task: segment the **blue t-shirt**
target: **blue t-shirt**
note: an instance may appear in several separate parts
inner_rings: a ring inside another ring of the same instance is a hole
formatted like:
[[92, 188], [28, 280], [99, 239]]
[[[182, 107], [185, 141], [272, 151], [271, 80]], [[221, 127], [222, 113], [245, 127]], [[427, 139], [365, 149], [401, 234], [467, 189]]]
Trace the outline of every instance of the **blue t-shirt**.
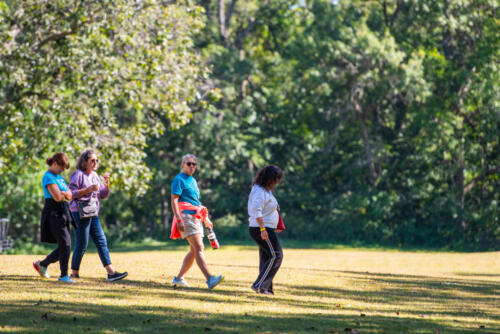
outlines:
[[[196, 181], [193, 177], [181, 172], [174, 179], [171, 186], [171, 194], [179, 195], [179, 202], [187, 202], [197, 206], [201, 205], [200, 199], [200, 192]], [[194, 214], [196, 211], [189, 210], [185, 210], [184, 213]]]
[[57, 184], [60, 191], [67, 191], [68, 187], [63, 177], [59, 174], [53, 174], [52, 172], [48, 171], [44, 174], [42, 181], [42, 183], [44, 194], [44, 198], [53, 198], [47, 188], [47, 185], [52, 184]]

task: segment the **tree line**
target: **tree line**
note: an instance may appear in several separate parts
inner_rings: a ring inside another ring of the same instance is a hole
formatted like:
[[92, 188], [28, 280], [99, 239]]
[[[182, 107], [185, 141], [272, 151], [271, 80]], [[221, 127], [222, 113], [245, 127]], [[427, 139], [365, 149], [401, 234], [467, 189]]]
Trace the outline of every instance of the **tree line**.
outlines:
[[111, 172], [113, 194], [103, 206], [105, 226], [121, 238], [167, 237], [172, 214], [169, 205], [171, 180], [180, 171], [180, 160], [186, 152], [199, 156], [198, 177], [202, 202], [209, 207], [218, 232], [225, 238], [246, 238], [246, 203], [252, 178], [259, 168], [271, 163], [285, 170], [284, 182], [275, 190], [288, 228], [285, 238], [350, 243], [440, 247], [459, 249], [497, 249], [500, 238], [499, 174], [500, 170], [499, 38], [498, 3], [489, 0], [449, 1], [414, 0], [374, 1], [256, 1], [228, 0], [187, 2], [122, 0], [93, 2], [1, 1], [0, 105], [0, 190], [0, 215], [12, 218], [15, 236], [35, 241], [42, 202], [41, 178], [45, 156], [58, 149], [75, 158], [86, 146], [99, 149], [104, 170]]

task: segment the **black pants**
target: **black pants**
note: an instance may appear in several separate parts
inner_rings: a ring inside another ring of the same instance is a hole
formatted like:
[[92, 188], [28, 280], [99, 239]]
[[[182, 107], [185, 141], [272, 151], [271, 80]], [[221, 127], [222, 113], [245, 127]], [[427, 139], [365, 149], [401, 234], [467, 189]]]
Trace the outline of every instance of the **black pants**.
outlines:
[[261, 237], [260, 227], [249, 227], [249, 233], [252, 238], [259, 246], [259, 274], [256, 280], [253, 284], [253, 286], [260, 290], [265, 290], [273, 292], [273, 279], [280, 267], [283, 259], [283, 252], [280, 244], [274, 229], [266, 228], [268, 235], [268, 239], [264, 241]]
[[52, 252], [42, 261], [40, 263], [43, 267], [48, 267], [48, 265], [59, 261], [61, 274], [61, 277], [68, 274], [68, 266], [71, 248], [71, 239], [70, 235], [69, 228], [61, 219], [54, 219], [48, 222], [52, 234], [57, 240], [58, 247]]

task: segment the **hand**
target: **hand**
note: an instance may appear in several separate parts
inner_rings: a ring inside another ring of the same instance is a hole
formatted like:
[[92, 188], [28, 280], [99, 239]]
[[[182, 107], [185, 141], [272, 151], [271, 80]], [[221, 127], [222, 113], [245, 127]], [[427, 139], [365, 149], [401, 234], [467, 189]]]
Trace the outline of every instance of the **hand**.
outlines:
[[279, 233], [283, 232], [283, 230], [277, 229], [275, 229], [276, 234], [277, 233]]
[[262, 231], [261, 232], [261, 236], [262, 240], [267, 240], [268, 238], [268, 234], [266, 230]]
[[109, 185], [110, 174], [108, 173], [104, 173], [103, 176], [105, 183], [106, 186], [110, 186]]
[[62, 192], [66, 200], [71, 200], [72, 198], [72, 193], [68, 190], [69, 191], [64, 191]]
[[204, 220], [205, 227], [210, 229], [213, 228], [213, 224], [209, 218], [207, 217], [205, 221]]
[[88, 193], [94, 192], [99, 190], [99, 186], [96, 184], [94, 184], [90, 186], [86, 189]]
[[180, 232], [184, 232], [185, 228], [185, 225], [182, 219], [183, 218], [178, 218], [177, 226]]

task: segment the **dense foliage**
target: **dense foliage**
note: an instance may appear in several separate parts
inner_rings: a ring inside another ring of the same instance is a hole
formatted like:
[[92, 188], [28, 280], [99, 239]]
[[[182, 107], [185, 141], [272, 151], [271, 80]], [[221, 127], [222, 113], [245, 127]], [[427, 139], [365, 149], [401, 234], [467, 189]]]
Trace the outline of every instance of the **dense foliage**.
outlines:
[[[169, 206], [170, 181], [179, 170], [182, 155], [189, 152], [199, 156], [198, 178], [204, 204], [209, 207], [220, 235], [228, 238], [246, 236], [246, 202], [252, 177], [258, 168], [272, 162], [286, 170], [285, 180], [276, 191], [289, 230], [282, 237], [348, 243], [355, 242], [400, 245], [419, 245], [468, 249], [495, 249], [500, 243], [500, 144], [497, 137], [500, 132], [500, 27], [496, 0], [303, 1], [246, 1], [238, 0], [198, 1], [199, 7], [123, 0], [110, 2], [108, 20], [90, 19], [91, 5], [60, 11], [42, 6], [2, 6], [2, 44], [19, 43], [2, 49], [2, 102], [1, 129], [2, 190], [9, 193], [0, 204], [0, 215], [9, 215], [19, 224], [16, 233], [22, 236], [24, 226], [35, 227], [40, 201], [39, 178], [43, 169], [39, 158], [59, 147], [74, 155], [85, 146], [96, 146], [102, 152], [107, 168], [114, 173], [115, 192], [104, 207], [104, 221], [120, 237], [167, 236], [171, 214]], [[54, 29], [54, 21], [63, 29], [79, 28], [66, 36], [41, 44]], [[24, 29], [21, 22], [30, 22], [26, 13], [50, 16]], [[221, 99], [208, 103], [204, 95], [219, 91]], [[160, 6], [164, 13], [136, 3]], [[207, 76], [200, 61], [211, 69]], [[201, 19], [205, 19], [205, 27], [199, 31]], [[149, 177], [149, 189], [143, 194]], [[139, 38], [145, 34], [156, 38]]]

